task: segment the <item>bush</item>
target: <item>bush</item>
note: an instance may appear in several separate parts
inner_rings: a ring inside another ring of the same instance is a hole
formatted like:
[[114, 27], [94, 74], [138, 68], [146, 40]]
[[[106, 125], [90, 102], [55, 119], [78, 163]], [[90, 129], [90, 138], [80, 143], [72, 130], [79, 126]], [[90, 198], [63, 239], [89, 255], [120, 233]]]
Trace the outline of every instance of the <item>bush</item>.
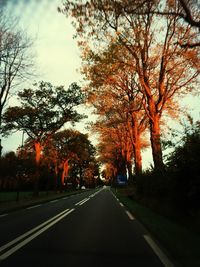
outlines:
[[176, 147], [169, 157], [166, 168], [166, 172], [161, 173], [151, 170], [136, 178], [136, 198], [149, 207], [165, 215], [170, 215], [195, 216], [200, 214], [200, 142], [200, 125], [198, 122], [197, 124], [185, 132], [185, 134], [182, 139], [182, 144]]
[[183, 139], [183, 144], [175, 148], [174, 152], [170, 156], [168, 159], [168, 171], [170, 175], [175, 177], [176, 181], [175, 188], [176, 193], [175, 200], [176, 204], [184, 211], [191, 213], [197, 212], [200, 208], [200, 147], [200, 126], [198, 122], [195, 128], [191, 131], [186, 133]]

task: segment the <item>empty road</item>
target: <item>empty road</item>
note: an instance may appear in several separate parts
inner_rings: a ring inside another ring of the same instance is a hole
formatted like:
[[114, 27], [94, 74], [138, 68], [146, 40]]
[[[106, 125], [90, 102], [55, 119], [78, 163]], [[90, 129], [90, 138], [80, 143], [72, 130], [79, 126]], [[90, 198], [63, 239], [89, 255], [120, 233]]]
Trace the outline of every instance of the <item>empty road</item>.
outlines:
[[147, 232], [116, 198], [109, 188], [102, 188], [97, 190], [87, 191], [80, 194], [52, 201], [0, 216], [0, 266], [7, 267], [24, 266], [28, 267], [43, 266], [52, 266], [56, 267], [63, 266], [75, 267], [79, 266], [96, 267], [114, 266], [129, 267], [152, 267], [173, 266]]

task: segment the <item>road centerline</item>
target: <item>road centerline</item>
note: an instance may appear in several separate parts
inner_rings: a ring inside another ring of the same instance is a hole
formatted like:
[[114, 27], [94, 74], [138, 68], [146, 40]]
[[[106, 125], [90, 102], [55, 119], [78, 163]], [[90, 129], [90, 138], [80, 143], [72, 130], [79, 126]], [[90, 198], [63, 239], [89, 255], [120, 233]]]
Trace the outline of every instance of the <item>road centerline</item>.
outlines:
[[0, 252], [1, 252], [6, 249], [10, 247], [16, 243], [30, 235], [41, 228], [55, 219], [62, 215], [68, 211], [70, 210], [68, 209], [65, 210], [53, 217], [39, 225], [35, 227], [30, 230], [19, 236], [13, 240], [0, 247]]
[[79, 205], [87, 199], [88, 198], [84, 198], [84, 199], [76, 203], [75, 206]]
[[80, 203], [78, 204], [81, 205], [82, 205], [90, 199], [88, 198], [86, 199]]
[[58, 217], [54, 220], [50, 220], [52, 221], [50, 223], [45, 225], [45, 226], [41, 228], [40, 227], [38, 231], [33, 233], [33, 234], [29, 236], [25, 239], [18, 243], [13, 247], [8, 250], [0, 256], [0, 259], [1, 261], [6, 259], [7, 258], [22, 247], [24, 246], [39, 235], [51, 227], [59, 221], [75, 210], [76, 209], [72, 209], [67, 211], [65, 210], [62, 215]]

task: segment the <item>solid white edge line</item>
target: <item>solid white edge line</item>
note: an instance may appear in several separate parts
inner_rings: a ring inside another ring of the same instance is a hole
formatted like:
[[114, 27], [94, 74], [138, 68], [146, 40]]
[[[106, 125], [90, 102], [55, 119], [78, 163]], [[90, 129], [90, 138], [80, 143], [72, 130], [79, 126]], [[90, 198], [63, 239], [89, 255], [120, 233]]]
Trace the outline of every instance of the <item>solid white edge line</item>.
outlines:
[[19, 243], [15, 246], [0, 256], [0, 260], [4, 260], [5, 259], [15, 252], [28, 243], [42, 233], [55, 224], [69, 214], [73, 211], [75, 210], [73, 209], [69, 210], [69, 211], [65, 213], [61, 216], [44, 227], [32, 235], [30, 236], [26, 239]]
[[67, 209], [53, 217], [46, 221], [34, 228], [33, 228], [30, 230], [26, 232], [20, 236], [19, 236], [13, 240], [0, 247], [0, 252], [11, 246], [27, 236], [38, 230], [38, 229], [42, 227], [50, 222], [63, 214], [69, 210], [70, 209]]
[[27, 210], [35, 208], [41, 206], [41, 204], [39, 204], [37, 205], [31, 206], [26, 208]]
[[125, 207], [124, 206], [121, 202], [119, 203], [121, 207]]
[[149, 245], [157, 256], [158, 256], [160, 260], [164, 265], [166, 267], [174, 267], [174, 266], [170, 260], [168, 258], [158, 246], [150, 236], [146, 235], [144, 235], [144, 238]]
[[128, 211], [126, 209], [126, 214], [127, 214], [130, 220], [134, 220], [135, 219], [132, 214]]

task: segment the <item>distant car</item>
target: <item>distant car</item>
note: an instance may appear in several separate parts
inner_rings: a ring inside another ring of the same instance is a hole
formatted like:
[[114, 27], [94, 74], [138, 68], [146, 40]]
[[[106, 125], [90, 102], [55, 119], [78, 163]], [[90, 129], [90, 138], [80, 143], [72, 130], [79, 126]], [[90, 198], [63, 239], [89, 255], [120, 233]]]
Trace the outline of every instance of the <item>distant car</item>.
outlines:
[[81, 186], [81, 190], [85, 190], [87, 188], [85, 186]]

